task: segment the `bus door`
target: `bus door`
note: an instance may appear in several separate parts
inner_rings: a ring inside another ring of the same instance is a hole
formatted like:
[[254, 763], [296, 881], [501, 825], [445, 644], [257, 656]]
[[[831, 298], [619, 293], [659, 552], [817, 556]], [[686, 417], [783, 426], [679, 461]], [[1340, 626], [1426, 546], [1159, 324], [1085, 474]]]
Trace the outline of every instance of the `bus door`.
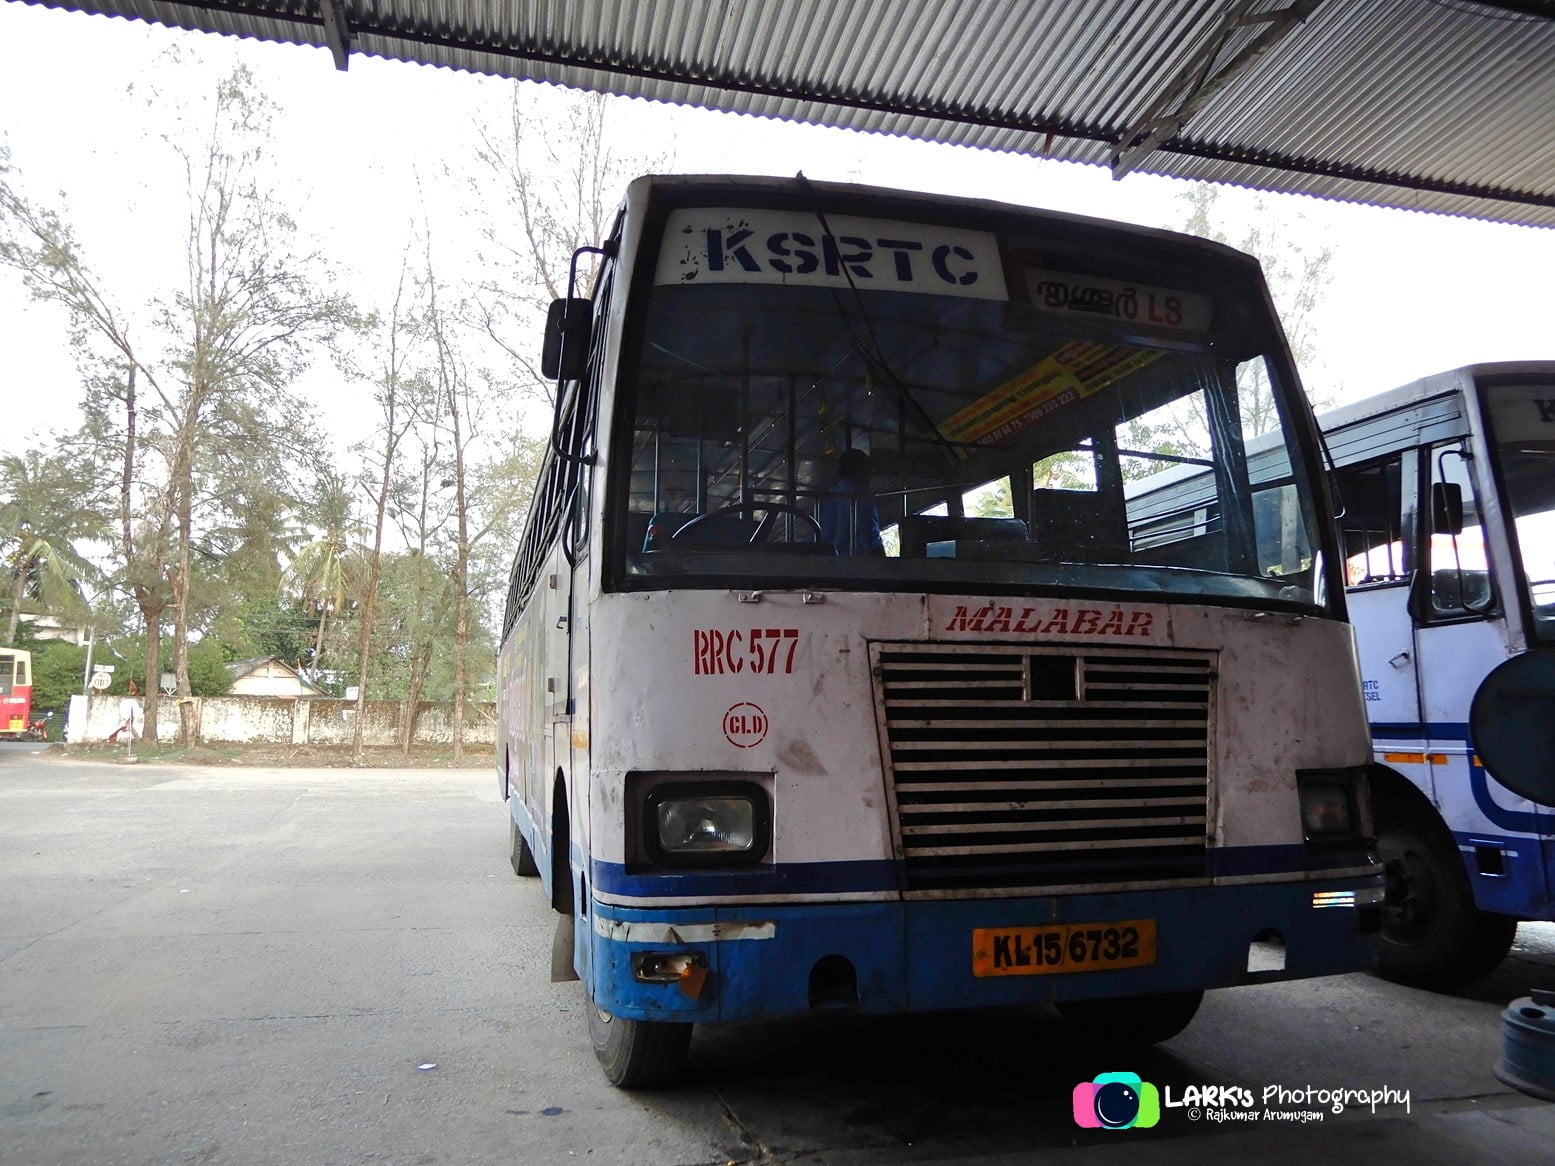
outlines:
[[1345, 558], [1348, 604], [1355, 633], [1362, 676], [1365, 705], [1377, 752], [1392, 766], [1424, 786], [1429, 777], [1420, 766], [1411, 767], [1399, 759], [1421, 755], [1424, 745], [1414, 631], [1409, 602], [1410, 572], [1404, 534], [1413, 508], [1405, 506], [1405, 499], [1412, 497], [1415, 477], [1413, 461], [1397, 454], [1382, 461], [1340, 471], [1334, 476], [1343, 513], [1339, 523]]
[[29, 691], [26, 687], [31, 678], [27, 675], [27, 656], [23, 654], [3, 653], [0, 657], [0, 733], [20, 735], [26, 731], [30, 714], [28, 698]]
[[[552, 440], [553, 465], [559, 479], [560, 528], [543, 599], [547, 651], [544, 675], [548, 762], [541, 799], [550, 806], [553, 844], [549, 872], [553, 905], [564, 912], [553, 947], [552, 980], [586, 975], [590, 945], [587, 929], [573, 927], [579, 912], [588, 912], [587, 885], [580, 885], [572, 859], [574, 843], [581, 854], [588, 855], [589, 727], [589, 643], [588, 626], [589, 562], [598, 377], [602, 346], [598, 334], [604, 315], [592, 318], [595, 332], [590, 363], [580, 379], [559, 390]], [[566, 804], [554, 804], [555, 777], [560, 774], [565, 782]], [[608, 279], [599, 292], [608, 298]], [[562, 888], [555, 885], [558, 879], [568, 880]]]
[[568, 563], [559, 556], [552, 563], [553, 570], [545, 577], [542, 604], [544, 616], [543, 635], [547, 641], [543, 656], [542, 682], [544, 719], [539, 728], [540, 739], [544, 742], [543, 767], [537, 777], [537, 800], [541, 803], [542, 823], [556, 774], [571, 774], [571, 732], [572, 698], [570, 662], [573, 650], [573, 608], [574, 574]]
[[[586, 784], [586, 757], [574, 754], [578, 731], [586, 732], [587, 719], [586, 686], [588, 653], [586, 585], [587, 565], [584, 526], [586, 466], [561, 466], [561, 473], [570, 478], [563, 495], [560, 540], [541, 585], [542, 636], [545, 644], [539, 681], [545, 688], [540, 704], [544, 722], [538, 726], [540, 739], [544, 742], [544, 764], [536, 784], [542, 822], [548, 821], [543, 811], [548, 808], [552, 815], [570, 814], [569, 824], [575, 827]], [[566, 780], [572, 805], [567, 807], [549, 805], [558, 773]]]
[[[1543, 863], [1536, 861], [1537, 844], [1530, 840], [1526, 855], [1506, 839], [1509, 834], [1537, 833], [1540, 808], [1502, 788], [1477, 765], [1468, 740], [1469, 706], [1481, 680], [1508, 657], [1509, 645], [1504, 603], [1493, 578], [1471, 461], [1460, 440], [1428, 448], [1428, 538], [1415, 596], [1417, 653], [1426, 748], [1435, 799], [1458, 841], [1481, 908], [1519, 914], [1518, 899], [1531, 890], [1541, 900], [1545, 894]], [[1531, 876], [1539, 886], [1527, 886]]]
[[553, 776], [559, 770], [568, 778], [575, 826], [584, 803], [588, 775], [587, 735], [589, 714], [588, 683], [589, 672], [587, 523], [589, 466], [578, 466], [561, 533], [562, 543], [545, 601], [549, 642], [547, 658], [547, 702], [552, 758], [548, 772]]

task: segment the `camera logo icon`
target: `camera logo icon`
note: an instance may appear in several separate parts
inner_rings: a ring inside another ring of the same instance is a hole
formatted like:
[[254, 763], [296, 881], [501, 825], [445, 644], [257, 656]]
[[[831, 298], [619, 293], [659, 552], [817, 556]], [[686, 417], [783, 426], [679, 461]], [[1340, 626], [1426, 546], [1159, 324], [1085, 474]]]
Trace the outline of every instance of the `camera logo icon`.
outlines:
[[1123, 1129], [1152, 1127], [1158, 1124], [1160, 1116], [1159, 1092], [1155, 1085], [1144, 1081], [1134, 1072], [1099, 1073], [1092, 1081], [1076, 1085], [1073, 1091], [1073, 1113], [1076, 1124], [1083, 1128]]

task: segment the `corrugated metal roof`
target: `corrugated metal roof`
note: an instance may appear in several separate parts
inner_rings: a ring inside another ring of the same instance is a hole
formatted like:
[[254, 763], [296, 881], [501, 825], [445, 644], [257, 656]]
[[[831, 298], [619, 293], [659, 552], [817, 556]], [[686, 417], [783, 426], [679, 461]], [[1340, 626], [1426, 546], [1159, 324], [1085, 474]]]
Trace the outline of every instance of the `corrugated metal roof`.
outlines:
[[1209, 78], [1254, 48], [1271, 15], [1292, 9], [1301, 17], [1194, 104], [1180, 129], [1136, 164], [1140, 171], [1398, 207], [1547, 226], [1555, 225], [1555, 0], [996, 0], [217, 0], [32, 0], [63, 8], [137, 18], [171, 26], [325, 46], [332, 8], [345, 18], [352, 52], [759, 115], [1106, 165], [1152, 114], [1169, 115], [1195, 92], [1182, 70], [1208, 52]]

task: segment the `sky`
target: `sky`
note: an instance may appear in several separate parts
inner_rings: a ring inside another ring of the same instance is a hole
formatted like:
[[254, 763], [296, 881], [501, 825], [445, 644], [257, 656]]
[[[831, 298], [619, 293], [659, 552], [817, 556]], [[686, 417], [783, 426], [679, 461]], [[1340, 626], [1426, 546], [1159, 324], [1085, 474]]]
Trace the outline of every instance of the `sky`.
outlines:
[[[462, 182], [479, 115], [503, 112], [513, 82], [356, 56], [341, 74], [326, 51], [192, 33], [0, 0], [0, 138], [31, 197], [63, 207], [92, 263], [129, 303], [143, 303], [176, 279], [182, 232], [177, 186], [164, 142], [172, 99], [203, 95], [240, 60], [282, 109], [273, 142], [280, 193], [340, 271], [345, 286], [367, 306], [385, 306], [413, 220], [424, 214], [461, 277], [477, 283], [484, 259], [472, 244]], [[1550, 274], [1555, 271], [1555, 232], [1217, 187], [1225, 233], [1234, 240], [1256, 219], [1308, 253], [1333, 248], [1332, 276], [1314, 319], [1318, 357], [1301, 371], [1311, 392], [1337, 405], [1431, 373], [1482, 361], [1555, 358]], [[1185, 182], [1136, 174], [1119, 183], [1099, 168], [613, 98], [608, 119], [618, 151], [666, 160], [673, 171], [790, 175], [978, 197], [1164, 227], [1183, 225]], [[62, 314], [29, 301], [16, 274], [0, 269], [0, 399], [7, 403], [0, 452], [47, 446], [47, 433], [75, 426], [80, 390]], [[337, 379], [321, 368], [308, 381], [336, 443], [348, 446], [367, 415]], [[561, 113], [573, 98], [567, 91], [534, 85], [540, 109]]]

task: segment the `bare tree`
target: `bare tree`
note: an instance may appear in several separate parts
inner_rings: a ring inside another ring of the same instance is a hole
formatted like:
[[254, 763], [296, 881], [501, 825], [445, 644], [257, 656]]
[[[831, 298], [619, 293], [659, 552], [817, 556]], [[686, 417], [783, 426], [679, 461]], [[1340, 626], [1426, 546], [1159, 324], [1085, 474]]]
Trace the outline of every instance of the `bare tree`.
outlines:
[[480, 549], [495, 531], [511, 529], [511, 516], [524, 513], [538, 461], [538, 442], [509, 441], [496, 450], [488, 427], [493, 416], [512, 416], [521, 393], [516, 383], [471, 367], [468, 351], [475, 338], [463, 328], [466, 304], [447, 307], [429, 261], [423, 284], [426, 301], [426, 329], [433, 356], [429, 377], [434, 388], [433, 411], [426, 420], [442, 431], [446, 475], [439, 484], [453, 493], [445, 548], [448, 592], [453, 609], [453, 733], [455, 761], [462, 760], [466, 705], [470, 692], [470, 645], [482, 599], [494, 589], [494, 583], [483, 573], [479, 589], [471, 571]]
[[[474, 324], [504, 351], [530, 391], [550, 401], [551, 387], [538, 369], [536, 340], [549, 303], [567, 293], [571, 258], [578, 247], [599, 245], [606, 238], [627, 183], [635, 176], [665, 168], [670, 160], [665, 155], [619, 153], [610, 130], [609, 112], [614, 99], [602, 94], [578, 94], [570, 102], [560, 125], [540, 110], [537, 91], [516, 81], [503, 119], [478, 125], [477, 172], [470, 180], [473, 203], [486, 215], [482, 233], [492, 255], [492, 277], [483, 282], [469, 307]], [[575, 294], [588, 295], [595, 269], [591, 264], [580, 273], [584, 283]]]
[[463, 720], [467, 695], [466, 652], [469, 635], [469, 585], [468, 570], [470, 545], [467, 460], [472, 443], [477, 442], [483, 401], [472, 384], [471, 373], [456, 346], [451, 323], [444, 311], [429, 257], [425, 281], [428, 332], [434, 348], [437, 423], [447, 427], [454, 496], [454, 546], [450, 579], [455, 605], [454, 643], [455, 665], [453, 691], [452, 728], [455, 762], [463, 759]]
[[[330, 341], [339, 330], [356, 322], [350, 303], [323, 283], [322, 257], [295, 251], [296, 224], [263, 183], [262, 159], [269, 142], [273, 108], [241, 65], [217, 88], [209, 131], [198, 143], [172, 142], [183, 166], [189, 209], [185, 243], [186, 281], [160, 314], [164, 331], [178, 339], [175, 388], [157, 391], [170, 428], [168, 459], [176, 542], [171, 580], [174, 617], [174, 666], [180, 697], [191, 696], [188, 668], [191, 572], [197, 487], [196, 454], [215, 439], [259, 449], [285, 432], [299, 432], [306, 409], [289, 388], [306, 366], [309, 342]], [[193, 709], [184, 703], [184, 740], [189, 738]]]
[[442, 428], [438, 425], [436, 397], [433, 393], [411, 434], [414, 462], [397, 484], [396, 508], [401, 537], [408, 547], [402, 566], [398, 598], [403, 620], [399, 647], [409, 666], [404, 711], [400, 724], [400, 749], [408, 755], [412, 743], [420, 702], [438, 645], [445, 631], [453, 597], [453, 578], [438, 561], [445, 547], [450, 516], [445, 492], [450, 485]]
[[[98, 424], [98, 435], [113, 438], [122, 455], [120, 525], [125, 586], [134, 594], [147, 627], [147, 729], [154, 735], [161, 624], [171, 608], [175, 675], [180, 696], [191, 696], [188, 650], [198, 554], [197, 529], [223, 494], [217, 483], [235, 462], [267, 462], [266, 470], [277, 474], [288, 449], [280, 434], [301, 432], [305, 407], [290, 387], [307, 362], [311, 347], [355, 322], [349, 302], [329, 288], [320, 256], [298, 251], [296, 223], [265, 185], [273, 108], [241, 65], [219, 84], [196, 129], [167, 139], [185, 182], [187, 220], [181, 241], [185, 276], [138, 326], [150, 343], [132, 342], [129, 317], [88, 266], [70, 230], [58, 213], [35, 205], [17, 192], [7, 160], [0, 159], [0, 261], [20, 270], [34, 295], [65, 306], [85, 362], [98, 361], [104, 349], [119, 375], [97, 378], [97, 400], [123, 409], [123, 424]], [[193, 710], [185, 704], [185, 740]]]
[[[1255, 201], [1253, 221], [1239, 239], [1232, 239], [1217, 222], [1216, 204], [1220, 193], [1210, 184], [1197, 183], [1181, 196], [1190, 210], [1185, 228], [1189, 233], [1234, 247], [1253, 255], [1260, 262], [1296, 364], [1302, 370], [1310, 393], [1321, 365], [1315, 311], [1332, 279], [1332, 248], [1324, 246], [1313, 252], [1281, 236], [1273, 224], [1274, 217], [1261, 200]], [[1278, 411], [1263, 363], [1250, 361], [1241, 371], [1238, 388], [1243, 428], [1248, 435], [1257, 435], [1278, 426]], [[1321, 391], [1312, 402], [1319, 407], [1327, 404], [1332, 395]]]
[[[121, 585], [135, 598], [146, 634], [146, 673], [145, 734], [151, 741], [157, 738], [161, 628], [169, 600], [165, 584], [167, 507], [165, 493], [147, 490], [142, 538], [135, 535], [137, 469], [142, 455], [137, 375], [157, 387], [157, 373], [151, 362], [142, 360], [128, 320], [89, 264], [69, 224], [59, 214], [28, 199], [15, 183], [8, 152], [0, 147], [0, 263], [18, 270], [34, 299], [63, 306], [69, 317], [73, 345], [79, 354], [88, 385], [87, 440], [103, 452], [115, 451], [120, 468], [119, 508]], [[123, 406], [122, 429], [109, 415]], [[100, 348], [108, 349], [108, 357], [99, 357]]]
[[385, 327], [380, 374], [373, 395], [379, 410], [376, 433], [377, 480], [364, 483], [373, 489], [374, 518], [371, 548], [367, 556], [367, 574], [358, 629], [357, 700], [353, 731], [353, 760], [361, 765], [364, 753], [363, 732], [373, 637], [382, 567], [383, 538], [401, 444], [415, 421], [415, 385], [407, 383], [407, 368], [415, 337], [414, 321], [407, 318], [406, 291], [406, 270], [403, 264], [394, 299]]

